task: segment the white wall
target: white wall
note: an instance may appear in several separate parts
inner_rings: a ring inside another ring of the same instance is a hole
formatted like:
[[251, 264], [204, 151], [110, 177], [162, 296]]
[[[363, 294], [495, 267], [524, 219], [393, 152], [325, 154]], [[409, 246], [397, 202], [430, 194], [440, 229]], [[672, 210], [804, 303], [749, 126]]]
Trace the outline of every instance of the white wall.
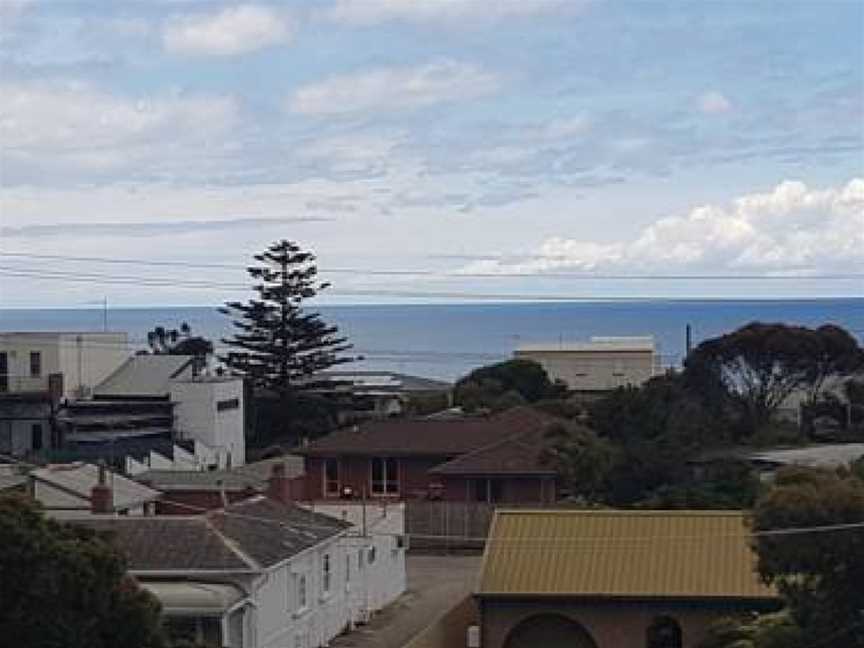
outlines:
[[[49, 373], [64, 373], [64, 398], [76, 397], [78, 385], [83, 385], [85, 389], [91, 389], [121, 365], [130, 355], [126, 333], [0, 333], [0, 352], [7, 352], [10, 391], [47, 390]], [[39, 352], [41, 356], [41, 376], [30, 376], [30, 352]]]
[[574, 351], [549, 349], [550, 350], [517, 350], [514, 355], [519, 358], [529, 359], [541, 364], [552, 380], [562, 380], [570, 389], [582, 391], [597, 391], [608, 390], [627, 385], [639, 386], [657, 373], [655, 354], [650, 351], [629, 352], [615, 351]]
[[[203, 379], [201, 380], [179, 381], [172, 382], [170, 391], [171, 399], [175, 404], [175, 428], [181, 433], [181, 438], [197, 440], [220, 453], [220, 468], [225, 468], [226, 457], [229, 453], [231, 467], [245, 465], [244, 411], [242, 379]], [[231, 401], [237, 399], [238, 407], [219, 410], [219, 403]]]

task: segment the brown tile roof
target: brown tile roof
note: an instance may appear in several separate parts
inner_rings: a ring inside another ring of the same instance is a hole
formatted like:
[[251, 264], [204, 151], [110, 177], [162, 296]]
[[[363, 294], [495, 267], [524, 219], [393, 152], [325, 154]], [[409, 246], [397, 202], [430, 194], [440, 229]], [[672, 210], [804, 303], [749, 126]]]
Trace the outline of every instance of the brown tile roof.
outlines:
[[428, 472], [443, 475], [556, 475], [555, 470], [543, 461], [543, 455], [546, 445], [544, 437], [544, 431], [542, 429], [505, 438], [467, 453], [433, 468]]
[[776, 593], [760, 581], [755, 571], [756, 559], [750, 548], [745, 514], [738, 512], [698, 511], [577, 511], [560, 510], [499, 510], [495, 515], [485, 551], [478, 590], [479, 596], [566, 596], [570, 597], [699, 598], [762, 599], [776, 597]]
[[340, 533], [350, 526], [345, 522], [292, 505], [258, 496], [200, 516], [160, 516], [88, 517], [68, 521], [73, 524], [112, 534], [116, 545], [127, 558], [130, 571], [171, 571], [180, 573], [192, 571], [256, 570], [274, 565], [300, 552]]
[[554, 419], [547, 415], [527, 407], [518, 407], [496, 415], [469, 417], [454, 419], [410, 419], [366, 422], [355, 427], [341, 429], [313, 442], [295, 453], [310, 456], [359, 455], [420, 456], [453, 456], [463, 454], [512, 436], [538, 429]]

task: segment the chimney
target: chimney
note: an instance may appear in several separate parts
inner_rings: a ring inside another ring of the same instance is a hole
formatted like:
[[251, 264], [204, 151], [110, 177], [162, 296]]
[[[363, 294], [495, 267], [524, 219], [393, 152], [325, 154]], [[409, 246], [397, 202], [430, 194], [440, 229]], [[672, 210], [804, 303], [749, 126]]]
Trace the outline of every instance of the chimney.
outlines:
[[100, 461], [98, 468], [98, 483], [92, 487], [91, 494], [91, 511], [95, 514], [109, 514], [113, 512], [113, 493], [110, 487], [107, 483], [107, 470], [103, 461]]
[[267, 492], [267, 496], [278, 501], [289, 504], [292, 500], [291, 493], [291, 480], [286, 476], [284, 463], [281, 461], [273, 464], [270, 477], [268, 479]]

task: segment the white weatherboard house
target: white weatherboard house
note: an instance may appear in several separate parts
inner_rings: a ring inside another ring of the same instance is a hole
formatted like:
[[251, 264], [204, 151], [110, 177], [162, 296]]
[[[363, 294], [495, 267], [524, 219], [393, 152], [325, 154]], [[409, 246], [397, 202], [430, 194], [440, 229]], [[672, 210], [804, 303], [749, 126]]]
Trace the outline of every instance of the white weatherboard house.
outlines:
[[584, 393], [602, 392], [628, 385], [638, 386], [661, 372], [660, 359], [652, 337], [592, 337], [590, 341], [581, 343], [547, 343], [522, 345], [515, 350], [514, 357], [536, 361], [545, 369], [551, 380], [559, 380], [566, 384], [569, 389]]
[[118, 548], [127, 556], [130, 573], [161, 601], [167, 626], [172, 636], [228, 648], [320, 648], [368, 617], [373, 598], [379, 605], [386, 597], [377, 595], [374, 583], [383, 579], [384, 571], [403, 561], [384, 554], [377, 541], [361, 537], [363, 532], [346, 521], [263, 496], [257, 496], [222, 509], [195, 516], [104, 517], [92, 516], [72, 522], [102, 531], [112, 531]]

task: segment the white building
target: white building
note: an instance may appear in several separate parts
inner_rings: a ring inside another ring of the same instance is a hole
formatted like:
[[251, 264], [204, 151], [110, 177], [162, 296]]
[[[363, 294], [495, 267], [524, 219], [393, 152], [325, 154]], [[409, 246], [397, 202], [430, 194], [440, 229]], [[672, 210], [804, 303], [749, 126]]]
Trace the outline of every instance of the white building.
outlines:
[[363, 591], [366, 566], [356, 566], [357, 557], [347, 539], [358, 532], [347, 522], [261, 496], [198, 516], [92, 517], [74, 521], [91, 528], [113, 531], [118, 547], [129, 560], [129, 572], [161, 600], [169, 629], [174, 635], [230, 648], [319, 648], [355, 624], [354, 592]]
[[170, 384], [170, 399], [174, 404], [174, 427], [177, 438], [198, 441], [214, 451], [216, 455], [216, 463], [220, 469], [245, 465], [244, 413], [243, 380], [238, 378], [208, 377], [173, 379]]
[[37, 455], [56, 446], [58, 441], [54, 433], [54, 416], [61, 401], [89, 395], [95, 386], [124, 362], [129, 353], [126, 333], [9, 332], [0, 334], [0, 452], [17, 456]]
[[339, 502], [317, 502], [304, 505], [310, 510], [350, 523], [356, 531], [343, 539], [346, 555], [346, 574], [357, 573], [356, 577], [350, 578], [346, 591], [347, 603], [352, 624], [363, 624], [375, 613], [393, 602], [407, 590], [406, 555], [408, 544], [405, 534], [405, 503], [378, 502], [365, 504], [355, 501]]
[[33, 392], [46, 392], [49, 386], [48, 377], [53, 374], [63, 374], [62, 399], [81, 398], [89, 395], [94, 387], [120, 366], [130, 355], [127, 334], [120, 332], [9, 332], [0, 334], [0, 393]]
[[662, 371], [660, 360], [652, 337], [592, 337], [588, 343], [557, 343], [525, 344], [516, 349], [514, 357], [535, 361], [545, 369], [551, 380], [563, 381], [571, 390], [588, 393], [606, 391], [628, 385], [638, 386]]

